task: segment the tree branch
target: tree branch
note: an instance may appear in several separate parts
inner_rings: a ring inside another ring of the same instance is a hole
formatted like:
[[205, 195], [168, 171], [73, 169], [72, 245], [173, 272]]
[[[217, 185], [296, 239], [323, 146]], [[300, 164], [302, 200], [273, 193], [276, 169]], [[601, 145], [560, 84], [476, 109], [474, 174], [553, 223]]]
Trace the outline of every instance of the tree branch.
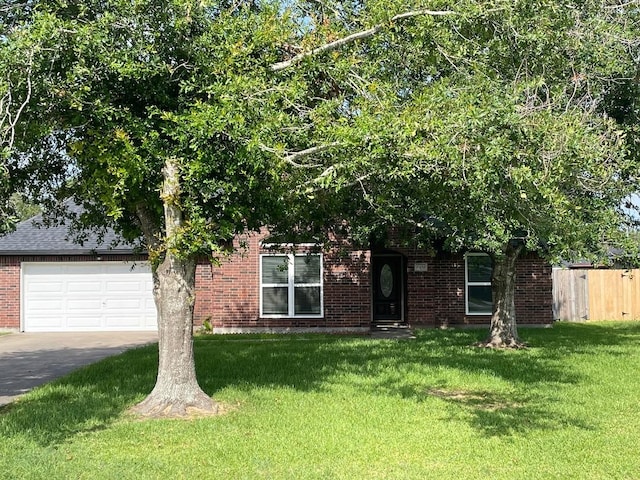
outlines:
[[338, 168], [343, 166], [343, 164], [335, 164], [326, 168], [324, 171], [314, 178], [305, 182], [305, 185], [309, 185], [314, 183], [318, 183], [321, 180], [335, 172]]
[[[316, 168], [322, 165], [314, 164], [305, 164], [297, 162], [301, 159], [308, 157], [318, 153], [320, 153], [341, 145], [341, 142], [333, 142], [321, 145], [295, 152], [285, 153], [282, 159], [286, 162], [298, 168]], [[280, 156], [281, 152], [274, 148], [261, 144], [260, 149]]]
[[143, 237], [147, 245], [147, 249], [150, 253], [157, 252], [161, 244], [160, 237], [160, 231], [157, 227], [157, 223], [154, 218], [147, 204], [140, 202], [135, 205], [135, 216], [138, 224], [143, 233]]
[[308, 165], [299, 164], [298, 160], [315, 154], [323, 152], [332, 148], [340, 145], [340, 142], [333, 142], [331, 143], [317, 146], [313, 147], [300, 151], [291, 153], [285, 156], [284, 159], [286, 162], [291, 164], [297, 167], [308, 167]]
[[[270, 66], [271, 71], [281, 71], [301, 61], [306, 58], [318, 55], [335, 50], [343, 46], [362, 39], [368, 38], [374, 35], [387, 25], [386, 23], [376, 25], [366, 30], [360, 31], [329, 43], [320, 46], [312, 50], [298, 54], [290, 59], [285, 61], [275, 63]], [[406, 12], [396, 15], [390, 19], [389, 23], [414, 17], [423, 15], [440, 16], [455, 14], [455, 12], [446, 10], [444, 11], [436, 11], [425, 9], [420, 9]]]
[[26, 80], [27, 89], [24, 100], [18, 107], [13, 115], [11, 111], [13, 100], [11, 89], [11, 81], [7, 82], [8, 89], [6, 94], [0, 100], [0, 147], [12, 148], [15, 140], [15, 128], [22, 113], [30, 101], [32, 93], [31, 62], [30, 60]]
[[[341, 188], [350, 187], [359, 183], [364, 192], [365, 188], [362, 182], [368, 178], [372, 177], [373, 173], [367, 173], [369, 174], [364, 174], [356, 178], [351, 181], [341, 185]], [[315, 178], [309, 181], [305, 182], [304, 186], [308, 186], [321, 180], [325, 177], [333, 173], [337, 169], [331, 166]], [[325, 190], [327, 188], [322, 186], [318, 186], [309, 190], [309, 191], [315, 193]], [[367, 199], [367, 200], [372, 206], [373, 204], [371, 201]], [[368, 195], [366, 191], [364, 193]]]
[[618, 9], [625, 8], [631, 6], [637, 7], [638, 5], [638, 0], [631, 0], [627, 2], [618, 3], [620, 4], [606, 5], [603, 7], [606, 9]]

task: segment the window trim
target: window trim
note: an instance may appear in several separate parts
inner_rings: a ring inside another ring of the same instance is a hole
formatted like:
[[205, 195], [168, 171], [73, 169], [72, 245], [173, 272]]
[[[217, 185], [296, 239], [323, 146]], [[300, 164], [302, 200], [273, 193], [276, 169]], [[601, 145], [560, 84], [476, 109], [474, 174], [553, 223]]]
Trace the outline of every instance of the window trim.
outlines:
[[[323, 257], [322, 253], [290, 253], [286, 254], [280, 253], [269, 253], [265, 254], [260, 254], [259, 263], [259, 309], [261, 318], [324, 318], [324, 292]], [[295, 287], [319, 287], [320, 291], [320, 314], [295, 314]], [[281, 287], [286, 287], [288, 295], [288, 314], [264, 314], [263, 292], [265, 287], [270, 288]], [[317, 256], [320, 262], [319, 267], [320, 271], [319, 282], [309, 283], [295, 283], [295, 257], [306, 257], [308, 256]], [[263, 257], [278, 257], [287, 258], [288, 269], [287, 271], [288, 281], [286, 284], [282, 283], [263, 283]]]
[[480, 286], [484, 287], [489, 286], [491, 288], [492, 284], [491, 280], [487, 282], [477, 282], [469, 281], [469, 272], [468, 257], [490, 257], [487, 253], [477, 252], [475, 253], [469, 253], [465, 254], [464, 258], [465, 262], [465, 314], [471, 316], [489, 316], [493, 314], [493, 298], [492, 301], [492, 307], [491, 311], [487, 312], [471, 312], [469, 309], [469, 287]]

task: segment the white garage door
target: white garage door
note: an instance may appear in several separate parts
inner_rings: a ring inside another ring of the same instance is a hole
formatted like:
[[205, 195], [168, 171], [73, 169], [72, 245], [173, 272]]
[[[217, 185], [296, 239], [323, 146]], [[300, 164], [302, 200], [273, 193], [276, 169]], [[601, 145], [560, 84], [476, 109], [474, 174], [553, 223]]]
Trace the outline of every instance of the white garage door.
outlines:
[[73, 331], [112, 331], [135, 330], [157, 330], [157, 316], [152, 294], [152, 279], [149, 265], [144, 262], [131, 263], [119, 262], [86, 262], [81, 263], [22, 263], [22, 317], [24, 330], [32, 332]]

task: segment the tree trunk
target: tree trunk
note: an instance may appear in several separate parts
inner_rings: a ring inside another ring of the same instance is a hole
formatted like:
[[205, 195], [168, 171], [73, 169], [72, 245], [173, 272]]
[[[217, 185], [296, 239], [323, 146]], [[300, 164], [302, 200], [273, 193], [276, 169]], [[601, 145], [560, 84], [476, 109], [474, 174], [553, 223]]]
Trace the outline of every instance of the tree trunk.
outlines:
[[212, 413], [217, 413], [218, 406], [200, 387], [196, 378], [193, 348], [193, 313], [195, 289], [195, 277], [196, 261], [192, 256], [182, 257], [175, 254], [172, 243], [175, 233], [184, 223], [178, 200], [180, 190], [178, 164], [172, 159], [168, 159], [163, 170], [165, 179], [162, 194], [165, 212], [166, 246], [163, 260], [153, 273], [154, 285], [154, 297], [157, 309], [159, 334], [159, 362], [157, 380], [154, 388], [147, 398], [133, 408], [133, 412], [144, 416], [165, 417], [176, 417], [185, 416], [194, 411]]
[[516, 265], [517, 259], [523, 248], [522, 245], [513, 246], [509, 242], [500, 253], [492, 255], [493, 263], [492, 283], [493, 305], [489, 336], [479, 345], [492, 348], [521, 348], [526, 345], [518, 338], [515, 309]]

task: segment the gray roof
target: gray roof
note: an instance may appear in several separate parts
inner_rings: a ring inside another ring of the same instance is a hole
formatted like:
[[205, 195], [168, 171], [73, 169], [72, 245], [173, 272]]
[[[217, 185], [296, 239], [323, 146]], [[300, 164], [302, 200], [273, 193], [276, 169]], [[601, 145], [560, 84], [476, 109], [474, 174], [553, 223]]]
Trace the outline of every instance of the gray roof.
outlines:
[[42, 225], [42, 215], [38, 215], [30, 219], [19, 223], [14, 231], [0, 238], [0, 255], [4, 256], [11, 255], [85, 255], [108, 254], [128, 254], [136, 252], [135, 246], [125, 243], [113, 230], [108, 229], [100, 243], [97, 233], [88, 232], [86, 240], [81, 245], [74, 242], [70, 234], [68, 225], [46, 226]]

